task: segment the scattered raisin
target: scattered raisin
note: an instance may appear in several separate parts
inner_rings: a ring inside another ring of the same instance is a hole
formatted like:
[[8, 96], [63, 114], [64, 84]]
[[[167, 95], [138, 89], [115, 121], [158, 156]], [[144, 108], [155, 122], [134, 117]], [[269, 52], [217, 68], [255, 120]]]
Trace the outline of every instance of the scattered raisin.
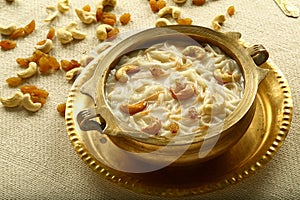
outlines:
[[165, 7], [166, 5], [166, 1], [164, 0], [158, 0], [157, 3], [158, 8], [159, 10]]
[[29, 66], [29, 64], [31, 61], [31, 59], [29, 58], [17, 58], [16, 61], [20, 66], [21, 67], [25, 68]]
[[150, 0], [149, 3], [150, 7], [153, 13], [154, 12], [155, 13], [159, 11], [159, 8], [156, 0]]
[[16, 46], [16, 42], [11, 40], [2, 40], [1, 42], [0, 40], [0, 45], [1, 49], [6, 50], [14, 49]]
[[65, 116], [66, 104], [67, 103], [60, 103], [62, 104], [58, 104], [56, 110], [57, 108], [57, 110], [61, 116]]
[[130, 13], [125, 13], [121, 15], [119, 21], [120, 19], [121, 24], [124, 25], [128, 24], [130, 20], [131, 16]]
[[235, 12], [235, 7], [233, 6], [229, 6], [227, 10], [227, 12], [229, 16], [233, 16]]
[[45, 38], [52, 40], [53, 40], [53, 39], [55, 36], [55, 29], [52, 27], [50, 27], [49, 32], [48, 30], [47, 37]]
[[23, 94], [29, 93], [31, 97], [31, 100], [35, 103], [39, 102], [40, 104], [41, 102], [42, 106], [46, 103], [46, 100], [49, 94], [46, 90], [40, 89], [33, 85], [24, 85], [20, 87], [20, 89]]
[[111, 38], [115, 36], [119, 33], [119, 29], [115, 27], [107, 33], [107, 38]]
[[25, 35], [28, 35], [32, 33], [35, 29], [35, 20], [32, 20], [31, 22], [24, 27], [24, 31]]
[[71, 61], [65, 60], [61, 60], [60, 65], [61, 63], [61, 67], [64, 71], [68, 71], [70, 70], [81, 66], [79, 62], [75, 60], [72, 59]]
[[99, 8], [96, 10], [96, 16], [97, 22], [101, 21], [103, 12], [103, 9]]
[[17, 28], [15, 31], [14, 30], [10, 36], [11, 39], [16, 39], [20, 37], [23, 37], [25, 33], [25, 29], [23, 28]]
[[90, 12], [91, 10], [91, 8], [89, 4], [88, 4], [84, 6], [83, 5], [82, 10], [83, 10], [87, 12]]
[[177, 23], [180, 25], [191, 25], [192, 23], [192, 19], [190, 18], [179, 18], [178, 20], [177, 18]]
[[7, 84], [11, 87], [15, 87], [21, 84], [22, 80], [22, 78], [18, 77], [11, 77], [7, 79], [6, 80]]
[[192, 2], [193, 4], [198, 6], [203, 5], [205, 4], [206, 0], [193, 0]]

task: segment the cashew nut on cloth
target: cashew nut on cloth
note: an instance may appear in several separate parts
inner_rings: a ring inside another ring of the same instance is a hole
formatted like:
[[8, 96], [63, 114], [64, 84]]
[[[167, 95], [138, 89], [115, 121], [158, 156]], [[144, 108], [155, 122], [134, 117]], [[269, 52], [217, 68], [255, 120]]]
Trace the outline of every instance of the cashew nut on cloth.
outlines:
[[101, 0], [97, 2], [96, 7], [97, 8], [102, 9], [106, 6], [110, 6], [115, 7], [117, 3], [117, 1], [115, 0]]
[[219, 31], [221, 28], [226, 19], [225, 16], [226, 15], [218, 15], [214, 17], [212, 21], [212, 26], [214, 30]]
[[45, 22], [49, 22], [54, 20], [58, 15], [58, 11], [56, 7], [54, 6], [47, 6], [46, 9], [46, 13], [47, 11], [48, 15], [44, 20]]
[[85, 23], [86, 24], [90, 24], [94, 22], [96, 22], [96, 13], [94, 12], [89, 12], [82, 9], [80, 9], [76, 8], [75, 11], [77, 15], [81, 22]]
[[160, 17], [162, 17], [169, 14], [173, 17], [172, 18], [176, 19], [180, 17], [181, 13], [181, 11], [178, 7], [174, 6], [167, 6], [159, 10], [158, 15]]
[[9, 24], [8, 26], [4, 26], [0, 25], [0, 34], [5, 35], [11, 35], [17, 28], [15, 24]]
[[107, 32], [113, 29], [114, 28], [110, 25], [106, 24], [101, 24], [97, 27], [96, 31], [96, 35], [98, 39], [102, 41], [107, 39]]
[[22, 101], [22, 105], [25, 109], [29, 111], [34, 112], [38, 111], [42, 106], [42, 104], [37, 102], [38, 103], [34, 103], [31, 99], [30, 94], [26, 93], [26, 95], [25, 93]]
[[44, 53], [49, 53], [52, 49], [53, 45], [53, 41], [50, 39], [46, 39], [45, 42], [46, 43], [40, 44], [35, 45], [35, 49], [42, 51]]
[[17, 75], [21, 78], [28, 78], [34, 76], [37, 72], [37, 64], [34, 62], [30, 62], [28, 67], [24, 70], [19, 72], [17, 72]]
[[164, 18], [158, 18], [155, 23], [156, 28], [157, 27], [161, 27], [166, 26], [173, 25], [173, 23], [171, 23], [168, 19]]
[[58, 10], [62, 13], [69, 11], [70, 7], [69, 5], [69, 1], [67, 0], [59, 0], [57, 4], [57, 6]]
[[10, 107], [10, 108], [19, 106], [19, 104], [20, 106], [23, 99], [23, 93], [19, 91], [17, 91], [12, 97], [6, 98], [0, 98], [0, 100], [4, 107]]

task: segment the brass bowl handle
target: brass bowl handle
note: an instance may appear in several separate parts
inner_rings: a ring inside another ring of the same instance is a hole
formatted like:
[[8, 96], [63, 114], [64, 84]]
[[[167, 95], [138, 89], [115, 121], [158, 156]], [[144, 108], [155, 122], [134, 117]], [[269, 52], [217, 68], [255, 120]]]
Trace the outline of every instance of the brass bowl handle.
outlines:
[[269, 56], [269, 54], [267, 50], [261, 45], [259, 44], [257, 44], [247, 48], [248, 51], [250, 56], [251, 56], [257, 66], [259, 66], [268, 60]]

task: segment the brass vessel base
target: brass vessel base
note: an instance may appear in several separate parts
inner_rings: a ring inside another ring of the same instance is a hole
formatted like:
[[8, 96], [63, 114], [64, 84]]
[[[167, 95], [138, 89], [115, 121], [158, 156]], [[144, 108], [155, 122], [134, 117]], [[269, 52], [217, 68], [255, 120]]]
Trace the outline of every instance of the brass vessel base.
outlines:
[[93, 66], [89, 69], [81, 76], [76, 80], [69, 94], [66, 113], [66, 124], [69, 138], [76, 151], [84, 162], [102, 177], [120, 186], [138, 193], [161, 196], [192, 196], [214, 191], [238, 182], [254, 174], [259, 169], [263, 167], [276, 153], [281, 146], [288, 132], [292, 118], [292, 101], [290, 89], [286, 79], [279, 69], [270, 60], [260, 67], [271, 69], [268, 75], [260, 84], [257, 96], [257, 105], [254, 117], [247, 131], [240, 141], [225, 153], [214, 159], [200, 164], [184, 167], [165, 167], [155, 171], [143, 173], [130, 173], [123, 169], [128, 169], [137, 165], [136, 161], [118, 150], [108, 137], [101, 135], [96, 131], [83, 131], [79, 128], [75, 119], [77, 114], [83, 109], [93, 107], [94, 104], [89, 97], [80, 93], [80, 87], [93, 73]]

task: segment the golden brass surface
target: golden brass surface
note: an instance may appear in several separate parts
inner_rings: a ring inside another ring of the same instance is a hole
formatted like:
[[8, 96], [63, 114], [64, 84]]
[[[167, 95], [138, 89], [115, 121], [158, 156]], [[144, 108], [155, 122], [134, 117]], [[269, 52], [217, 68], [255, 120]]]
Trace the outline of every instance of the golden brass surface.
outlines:
[[[269, 69], [269, 73], [259, 86], [256, 98], [256, 105], [253, 118], [248, 128], [240, 140], [223, 154], [215, 158], [205, 162], [182, 167], [170, 167], [170, 166], [144, 173], [137, 173], [125, 172], [135, 167], [143, 164], [116, 146], [114, 144], [107, 135], [102, 135], [96, 131], [82, 131], [79, 127], [76, 120], [76, 115], [83, 109], [93, 107], [94, 103], [89, 97], [80, 93], [80, 87], [93, 73], [94, 68], [90, 68], [81, 76], [76, 81], [73, 85], [68, 97], [66, 115], [66, 125], [69, 138], [75, 150], [83, 161], [98, 174], [105, 179], [137, 193], [153, 195], [173, 197], [186, 196], [192, 196], [214, 191], [239, 182], [248, 177], [254, 174], [268, 162], [277, 152], [281, 146], [289, 130], [292, 118], [293, 105], [291, 96], [291, 92], [287, 81], [278, 67], [269, 60], [260, 67]], [[105, 137], [106, 142], [102, 142]]]

